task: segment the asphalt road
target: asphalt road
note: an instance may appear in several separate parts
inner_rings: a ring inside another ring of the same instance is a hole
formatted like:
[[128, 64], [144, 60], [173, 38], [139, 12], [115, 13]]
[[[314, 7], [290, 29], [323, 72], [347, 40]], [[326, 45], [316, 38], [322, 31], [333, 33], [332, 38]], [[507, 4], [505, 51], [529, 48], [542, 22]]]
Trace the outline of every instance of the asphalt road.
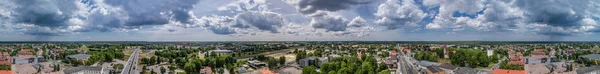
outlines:
[[137, 70], [137, 65], [138, 61], [137, 59], [139, 58], [139, 54], [138, 50], [140, 49], [134, 49], [133, 53], [129, 58], [122, 71], [121, 70], [121, 74], [138, 74], [139, 72]]
[[410, 61], [407, 60], [409, 59], [404, 57], [408, 57], [403, 53], [405, 52], [401, 51], [397, 54], [399, 54], [398, 56], [398, 60], [396, 74], [415, 74], [418, 72], [412, 68], [414, 68], [414, 67]]

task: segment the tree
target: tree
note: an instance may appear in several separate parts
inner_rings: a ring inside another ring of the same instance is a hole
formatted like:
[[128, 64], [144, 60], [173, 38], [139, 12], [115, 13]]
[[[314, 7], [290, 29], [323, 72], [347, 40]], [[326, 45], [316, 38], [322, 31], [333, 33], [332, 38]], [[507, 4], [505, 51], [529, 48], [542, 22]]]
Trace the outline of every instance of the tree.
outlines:
[[279, 58], [279, 64], [284, 65], [286, 61], [286, 60], [285, 56], [283, 56]]
[[271, 58], [269, 58], [267, 62], [269, 68], [275, 68], [277, 65], [278, 64], [277, 59]]
[[217, 68], [217, 72], [220, 74], [224, 74], [224, 72], [223, 68], [219, 68], [218, 70]]
[[197, 65], [191, 62], [189, 62], [185, 64], [184, 69], [187, 73], [194, 73], [199, 72], [197, 71], [198, 67], [195, 66]]
[[115, 64], [113, 67], [113, 69], [120, 70], [118, 69], [123, 69], [124, 67], [124, 65], [122, 64]]
[[369, 63], [371, 62], [363, 62], [362, 66], [361, 64], [361, 69], [357, 70], [360, 71], [365, 71], [362, 73], [358, 72], [356, 73], [363, 74], [367, 74], [367, 73], [371, 74], [376, 73], [373, 71], [375, 71], [374, 67]]
[[312, 66], [306, 66], [308, 67], [304, 67], [302, 70], [302, 74], [320, 74], [316, 71], [316, 67]]
[[161, 74], [164, 74], [166, 71], [167, 70], [163, 67], [161, 67], [160, 70]]
[[335, 71], [336, 69], [334, 62], [329, 62], [321, 64], [320, 71], [325, 72]]
[[334, 71], [329, 71], [328, 74], [336, 74], [336, 72]]
[[151, 69], [150, 74], [155, 74], [155, 72], [153, 70], [155, 69]]

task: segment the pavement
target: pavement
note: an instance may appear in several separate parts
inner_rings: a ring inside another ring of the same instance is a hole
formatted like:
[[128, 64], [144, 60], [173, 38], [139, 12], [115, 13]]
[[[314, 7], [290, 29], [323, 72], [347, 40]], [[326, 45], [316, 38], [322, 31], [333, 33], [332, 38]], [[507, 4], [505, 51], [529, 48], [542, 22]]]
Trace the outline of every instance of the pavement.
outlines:
[[397, 64], [397, 68], [398, 67], [396, 71], [396, 74], [414, 74], [419, 73], [413, 68], [415, 67], [411, 64], [413, 63], [409, 61], [409, 57], [408, 59], [407, 57], [404, 53], [404, 51], [401, 51], [397, 54], [399, 54], [398, 56], [399, 60]]
[[137, 71], [137, 67], [139, 55], [139, 51], [138, 50], [140, 49], [134, 49], [133, 53], [129, 58], [127, 62], [124, 66], [124, 68], [121, 72], [121, 74], [138, 74], [139, 72]]

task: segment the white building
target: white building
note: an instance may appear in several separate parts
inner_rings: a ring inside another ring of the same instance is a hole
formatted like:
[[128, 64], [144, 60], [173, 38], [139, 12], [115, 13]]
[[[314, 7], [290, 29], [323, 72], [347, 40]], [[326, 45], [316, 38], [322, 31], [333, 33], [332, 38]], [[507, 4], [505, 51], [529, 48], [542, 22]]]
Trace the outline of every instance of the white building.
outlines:
[[487, 55], [490, 56], [492, 56], [494, 54], [494, 50], [492, 50], [488, 49], [487, 51]]

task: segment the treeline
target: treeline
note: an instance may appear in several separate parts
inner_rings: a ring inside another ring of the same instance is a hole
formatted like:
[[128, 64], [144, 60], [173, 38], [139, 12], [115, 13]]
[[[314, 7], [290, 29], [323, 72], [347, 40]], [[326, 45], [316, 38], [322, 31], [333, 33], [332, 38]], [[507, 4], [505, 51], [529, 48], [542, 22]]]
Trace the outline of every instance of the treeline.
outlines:
[[[186, 73], [197, 73], [201, 72], [199, 70], [207, 66], [212, 68], [213, 70], [215, 69], [224, 68], [231, 71], [228, 72], [233, 73], [234, 73], [233, 71], [236, 65], [235, 65], [237, 61], [236, 59], [230, 56], [217, 56], [213, 57], [208, 57], [204, 59], [193, 59], [188, 62], [187, 61], [183, 67]], [[212, 71], [215, 72], [217, 71]]]
[[388, 68], [387, 67], [384, 63], [377, 63], [376, 59], [372, 56], [363, 56], [360, 58], [354, 57], [355, 55], [351, 56], [345, 56], [338, 58], [332, 58], [328, 61], [330, 62], [322, 63], [319, 68], [320, 72], [316, 71], [317, 67], [319, 67], [318, 65], [314, 65], [308, 66], [303, 68], [302, 73], [303, 74], [375, 74], [380, 73], [382, 74], [389, 73], [389, 71], [384, 71]]
[[115, 59], [121, 59], [125, 56], [121, 49], [105, 49], [103, 50], [96, 50], [87, 52], [87, 54], [90, 54], [91, 56], [86, 62], [85, 64], [88, 65], [95, 64], [93, 63], [100, 62], [111, 62]]
[[497, 63], [498, 58], [496, 54], [495, 54], [491, 56], [487, 56], [487, 53], [480, 50], [468, 49], [458, 49], [457, 48], [456, 53], [449, 52], [449, 56], [451, 61], [451, 64], [458, 66], [465, 67], [469, 67], [473, 68], [478, 67], [488, 67], [490, 63]]
[[[440, 57], [436, 55], [439, 55], [434, 52], [426, 51], [416, 51], [414, 54], [414, 58], [417, 60], [425, 60], [435, 62], [437, 62], [437, 59]], [[443, 54], [442, 55], [443, 57]]]

